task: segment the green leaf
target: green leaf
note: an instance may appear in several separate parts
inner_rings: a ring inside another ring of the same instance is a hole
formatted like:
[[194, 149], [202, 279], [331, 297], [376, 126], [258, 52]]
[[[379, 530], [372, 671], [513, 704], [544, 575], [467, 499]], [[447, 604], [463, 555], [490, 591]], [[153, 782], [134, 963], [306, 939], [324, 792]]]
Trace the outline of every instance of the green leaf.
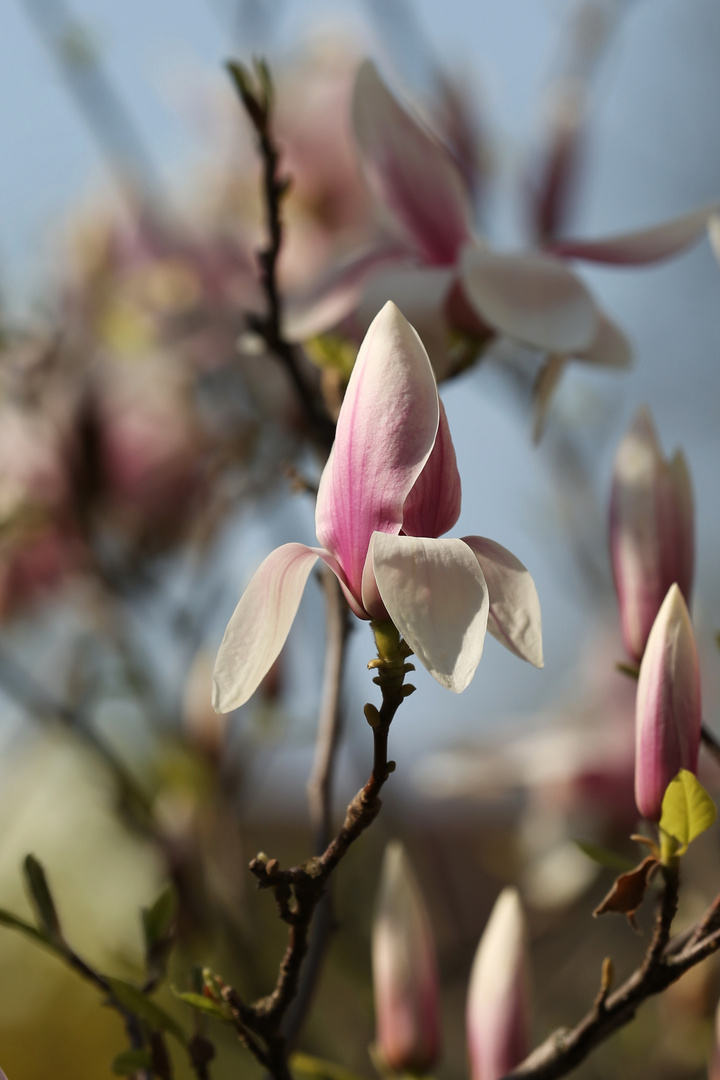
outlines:
[[614, 870], [627, 871], [631, 870], [635, 862], [620, 854], [589, 841], [585, 841], [576, 839], [574, 843], [581, 851], [593, 861], [606, 868]]
[[668, 786], [663, 799], [661, 816], [659, 826], [662, 833], [675, 840], [679, 847], [673, 854], [679, 855], [683, 854], [691, 842], [714, 823], [717, 813], [714, 802], [694, 774], [687, 770], [681, 770]]
[[117, 978], [107, 977], [107, 982], [117, 1002], [124, 1008], [146, 1021], [150, 1028], [156, 1030], [164, 1030], [171, 1034], [184, 1046], [186, 1041], [182, 1028], [174, 1018], [136, 987], [131, 984]]
[[58, 916], [43, 867], [33, 855], [28, 854], [24, 862], [24, 873], [33, 904], [35, 908], [39, 926], [45, 933], [49, 939], [58, 943], [62, 941], [62, 934]]
[[43, 947], [48, 949], [57, 955], [61, 956], [65, 955], [64, 951], [56, 942], [52, 940], [34, 926], [28, 923], [4, 909], [0, 909], [0, 926], [4, 926], [18, 931]]
[[202, 994], [194, 992], [181, 992], [174, 988], [171, 988], [173, 993], [179, 1000], [197, 1010], [212, 1016], [226, 1022], [232, 1020], [229, 1010], [225, 1008], [220, 1004], [212, 999]]
[[157, 945], [165, 942], [173, 933], [177, 910], [177, 895], [174, 888], [170, 883], [160, 894], [150, 907], [142, 910], [142, 920], [147, 952], [151, 953]]
[[337, 1064], [302, 1053], [294, 1053], [290, 1060], [291, 1069], [301, 1075], [315, 1078], [315, 1080], [360, 1080], [356, 1074]]
[[122, 1052], [115, 1057], [111, 1067], [114, 1075], [129, 1076], [141, 1070], [152, 1068], [152, 1056], [149, 1050], [143, 1049], [135, 1049]]

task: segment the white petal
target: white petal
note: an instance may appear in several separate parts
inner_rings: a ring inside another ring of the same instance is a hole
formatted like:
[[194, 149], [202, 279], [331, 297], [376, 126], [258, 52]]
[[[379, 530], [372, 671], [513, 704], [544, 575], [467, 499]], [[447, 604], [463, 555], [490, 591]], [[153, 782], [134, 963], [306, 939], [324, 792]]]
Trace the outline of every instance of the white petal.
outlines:
[[619, 265], [641, 265], [662, 260], [678, 254], [701, 238], [704, 233], [713, 212], [717, 210], [717, 204], [710, 204], [655, 226], [597, 240], [577, 240], [559, 241], [549, 246], [553, 252], [563, 257]]
[[522, 563], [509, 551], [494, 541], [482, 537], [470, 536], [462, 539], [475, 553], [488, 585], [490, 605], [488, 621], [488, 631], [511, 652], [539, 668], [543, 667], [541, 615], [539, 599], [532, 577]]
[[596, 308], [598, 320], [597, 332], [593, 341], [587, 348], [574, 352], [574, 358], [604, 366], [620, 368], [628, 367], [632, 360], [632, 352], [630, 344], [625, 334], [601, 309]]
[[371, 550], [375, 577], [381, 598], [393, 622], [423, 665], [440, 684], [455, 692], [461, 692], [469, 683], [481, 658], [488, 617], [488, 589], [475, 554], [462, 541], [455, 539], [431, 539], [388, 535], [376, 532], [372, 539]]
[[320, 553], [299, 543], [289, 543], [275, 550], [260, 565], [240, 600], [229, 622], [218, 653], [214, 671], [213, 708], [219, 712], [228, 712], [244, 704], [253, 694], [281, 651], [295, 617], [307, 579]]
[[416, 330], [427, 351], [437, 378], [442, 378], [448, 368], [449, 337], [445, 311], [445, 303], [455, 276], [453, 270], [441, 267], [406, 267], [382, 268], [367, 281], [364, 294], [359, 302], [354, 318], [359, 332], [364, 333], [377, 313], [388, 300], [393, 301]]
[[567, 353], [590, 346], [597, 332], [598, 320], [595, 304], [585, 285], [562, 261], [552, 256], [537, 253], [501, 254], [469, 246], [463, 250], [460, 263], [462, 285], [468, 300], [487, 323], [504, 334], [531, 346], [551, 352]]

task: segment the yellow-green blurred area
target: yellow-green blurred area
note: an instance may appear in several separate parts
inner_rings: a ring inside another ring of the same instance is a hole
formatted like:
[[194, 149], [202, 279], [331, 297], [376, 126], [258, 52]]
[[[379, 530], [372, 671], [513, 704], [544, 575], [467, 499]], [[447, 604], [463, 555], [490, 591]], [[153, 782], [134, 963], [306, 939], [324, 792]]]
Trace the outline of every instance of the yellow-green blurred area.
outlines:
[[[0, 567], [0, 910], [34, 921], [21, 867], [31, 853], [44, 865], [67, 941], [100, 974], [144, 984], [142, 914], [171, 882], [179, 901], [176, 944], [156, 999], [191, 1036], [197, 1023], [217, 1048], [212, 1080], [263, 1074], [229, 1027], [196, 1015], [172, 994], [193, 989], [193, 970], [208, 966], [250, 1002], [272, 992], [288, 935], [270, 894], [259, 890], [247, 864], [258, 852], [297, 865], [315, 850], [306, 790], [313, 767], [325, 643], [323, 592], [312, 580], [288, 643], [251, 702], [229, 717], [210, 709], [212, 661], [237, 600], [259, 562], [280, 542], [314, 542], [313, 495], [321, 469], [289, 377], [249, 325], [265, 308], [256, 254], [266, 228], [255, 140], [223, 65], [229, 57], [267, 56], [275, 85], [281, 169], [289, 175], [279, 273], [282, 293], [296, 297], [391, 230], [362, 178], [349, 117], [353, 77], [364, 55], [373, 56], [387, 81], [451, 145], [473, 193], [477, 230], [501, 251], [537, 246], [538, 183], [570, 124], [579, 136], [560, 231], [575, 236], [607, 235], [649, 225], [718, 199], [720, 14], [711, 0], [683, 4], [568, 0], [551, 4], [320, 2], [305, 0], [159, 0], [142, 8], [100, 0], [6, 0], [0, 13], [0, 118]], [[464, 338], [456, 376], [441, 385], [463, 482], [463, 511], [456, 533], [497, 537], [530, 568], [541, 599], [546, 667], [536, 672], [489, 639], [475, 680], [462, 696], [450, 695], [421, 670], [391, 729], [390, 752], [399, 765], [383, 792], [383, 810], [332, 877], [333, 931], [297, 1049], [371, 1078], [374, 1027], [369, 935], [382, 852], [391, 838], [405, 842], [430, 910], [438, 946], [445, 1043], [438, 1080], [467, 1077], [464, 1009], [471, 960], [497, 894], [508, 882], [518, 885], [529, 917], [535, 1041], [578, 1021], [596, 999], [604, 957], [612, 957], [616, 985], [638, 965], [650, 939], [655, 891], [645, 899], [637, 935], [621, 916], [591, 917], [613, 879], [574, 844], [583, 840], [640, 861], [633, 793], [635, 682], [615, 666], [625, 659], [607, 549], [608, 500], [614, 450], [641, 402], [651, 408], [665, 454], [682, 444], [692, 477], [697, 509], [697, 565], [693, 617], [701, 659], [704, 722], [717, 729], [720, 607], [717, 401], [720, 394], [720, 269], [708, 243], [653, 269], [582, 269], [582, 279], [631, 339], [635, 365], [625, 373], [573, 362], [563, 373], [538, 447], [530, 436], [541, 357], [501, 340], [479, 359], [479, 341]], [[122, 1022], [95, 987], [24, 935], [0, 925], [0, 1067], [10, 1080], [98, 1080], [130, 1043]], [[577, 1069], [582, 1080], [698, 1080], [705, 1077], [720, 979], [714, 959], [694, 969]], [[333, 824], [370, 773], [372, 740], [361, 706], [378, 698], [366, 666], [374, 651], [367, 624], [354, 620], [342, 697], [343, 729], [332, 799]], [[354, 361], [357, 340], [334, 332], [311, 338], [302, 354], [303, 375], [334, 417]], [[678, 931], [698, 918], [720, 888], [717, 825], [694, 843], [684, 861]], [[185, 1052], [169, 1038], [176, 1078], [192, 1077]], [[717, 795], [717, 765], [703, 756], [700, 778]]]

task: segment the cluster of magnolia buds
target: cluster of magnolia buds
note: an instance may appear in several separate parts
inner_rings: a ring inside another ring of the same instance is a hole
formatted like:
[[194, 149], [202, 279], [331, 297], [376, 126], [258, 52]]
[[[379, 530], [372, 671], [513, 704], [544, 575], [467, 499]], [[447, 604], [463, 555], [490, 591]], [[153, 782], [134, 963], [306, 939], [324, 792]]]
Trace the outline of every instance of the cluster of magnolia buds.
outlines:
[[680, 450], [668, 461], [663, 457], [649, 412], [641, 408], [616, 455], [611, 501], [610, 540], [613, 571], [619, 603], [624, 643], [632, 660], [640, 665], [636, 709], [636, 744], [635, 793], [638, 810], [648, 820], [659, 821], [666, 788], [682, 768], [696, 774], [701, 732], [701, 700], [698, 652], [688, 608], [692, 585], [694, 562], [694, 523], [692, 490], [686, 463]]
[[[441, 1049], [438, 976], [431, 922], [407, 855], [400, 842], [390, 843], [384, 858], [373, 929], [372, 950], [378, 1063], [384, 1073], [426, 1075], [435, 1067]], [[478, 946], [470, 975], [466, 1017], [471, 1080], [497, 1080], [521, 1062], [530, 1049], [528, 972], [525, 919], [517, 890], [508, 886], [499, 895]]]

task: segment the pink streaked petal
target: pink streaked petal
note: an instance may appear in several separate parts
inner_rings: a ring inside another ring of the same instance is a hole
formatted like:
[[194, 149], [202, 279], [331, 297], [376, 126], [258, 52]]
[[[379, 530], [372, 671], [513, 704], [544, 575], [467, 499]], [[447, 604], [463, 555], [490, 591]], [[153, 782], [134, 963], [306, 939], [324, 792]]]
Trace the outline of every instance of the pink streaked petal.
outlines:
[[217, 712], [229, 712], [248, 701], [280, 653], [295, 617], [307, 580], [320, 552], [297, 542], [282, 546], [271, 553], [258, 568], [241, 598], [229, 622], [219, 650], [214, 670], [213, 707]]
[[710, 204], [659, 225], [648, 228], [597, 240], [564, 240], [552, 244], [548, 250], [561, 257], [626, 266], [641, 265], [658, 261], [674, 256], [701, 239], [707, 228], [713, 211], [717, 210], [717, 204]]
[[497, 1080], [520, 1063], [530, 1050], [529, 998], [526, 924], [521, 902], [516, 889], [507, 886], [499, 895], [477, 949], [470, 977], [466, 1013], [471, 1080]]
[[368, 281], [387, 269], [408, 261], [408, 252], [398, 245], [384, 245], [360, 253], [330, 269], [307, 295], [292, 298], [286, 308], [283, 323], [283, 332], [286, 340], [299, 343], [334, 328], [356, 311], [368, 287]]
[[525, 344], [548, 352], [569, 353], [591, 346], [598, 329], [598, 319], [594, 301], [582, 281], [560, 260], [548, 255], [534, 253], [520, 254], [500, 254], [468, 245], [463, 252], [460, 265], [462, 286], [468, 300], [483, 320], [500, 332]]
[[539, 600], [533, 580], [526, 568], [511, 552], [492, 540], [476, 536], [462, 538], [474, 553], [481, 567], [488, 587], [489, 601], [488, 631], [513, 654], [539, 668], [543, 667], [541, 614]]
[[437, 965], [431, 920], [405, 850], [396, 840], [386, 848], [372, 929], [372, 961], [377, 1040], [385, 1063], [396, 1074], [427, 1075], [437, 1061], [440, 1045], [440, 1025]]
[[454, 270], [440, 267], [398, 266], [394, 268], [384, 267], [367, 279], [363, 295], [354, 314], [351, 325], [356, 326], [359, 333], [364, 333], [378, 311], [388, 299], [395, 303], [418, 333], [427, 351], [437, 379], [442, 378], [448, 369], [449, 342], [445, 308], [446, 300], [454, 279]]
[[377, 534], [373, 535], [372, 550], [373, 567], [378, 590], [391, 619], [423, 665], [440, 684], [457, 693], [465, 689], [471, 680], [481, 658], [488, 617], [488, 591], [479, 563], [467, 545], [456, 539], [431, 539]]
[[650, 633], [640, 668], [636, 705], [636, 756], [635, 787], [636, 803], [641, 814], [649, 820], [658, 821], [661, 815], [662, 801], [667, 786], [682, 768], [696, 773], [701, 729], [701, 697], [698, 653], [692, 626], [685, 602], [677, 585], [673, 584], [664, 600]]
[[596, 311], [598, 322], [596, 335], [591, 344], [586, 348], [572, 353], [575, 359], [604, 366], [619, 368], [629, 367], [632, 360], [632, 352], [629, 341], [623, 332], [601, 309], [596, 307]]
[[410, 536], [438, 537], [451, 529], [459, 518], [461, 509], [461, 484], [455, 453], [444, 407], [440, 400], [440, 418], [435, 444], [427, 462], [406, 499], [403, 511], [403, 532]]
[[373, 192], [390, 210], [423, 259], [434, 265], [450, 265], [455, 262], [459, 249], [470, 237], [470, 206], [461, 173], [448, 150], [399, 104], [380, 78], [374, 65], [368, 60], [358, 69], [353, 100], [353, 124], [366, 177]]
[[361, 346], [338, 419], [334, 448], [320, 480], [316, 512], [317, 537], [326, 549], [340, 561], [353, 596], [361, 603], [362, 575], [371, 535], [376, 531], [394, 533], [401, 531], [404, 502], [431, 453], [439, 421], [438, 392], [428, 356], [417, 334], [393, 303], [388, 302], [374, 319]]

